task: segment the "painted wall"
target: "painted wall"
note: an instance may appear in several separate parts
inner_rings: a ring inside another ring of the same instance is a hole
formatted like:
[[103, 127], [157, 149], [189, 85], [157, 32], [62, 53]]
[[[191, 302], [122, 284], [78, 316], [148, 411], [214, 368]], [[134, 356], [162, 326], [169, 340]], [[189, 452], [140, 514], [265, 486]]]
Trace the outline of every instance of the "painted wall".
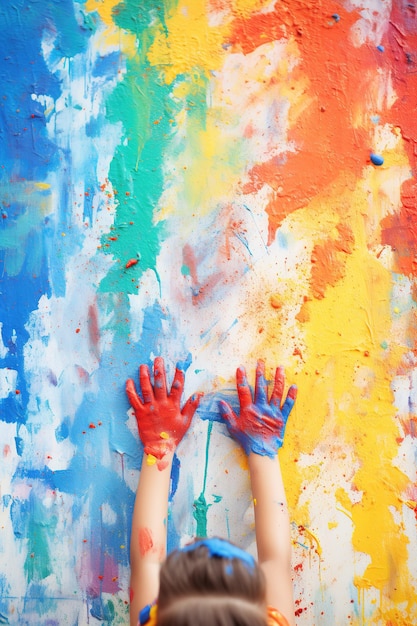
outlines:
[[296, 604], [299, 626], [417, 624], [416, 458], [417, 348], [417, 228], [416, 183], [417, 23], [414, 3], [397, 0], [199, 0], [11, 0], [0, 5], [0, 446], [0, 623], [40, 625], [127, 624], [128, 607], [128, 548], [131, 512], [142, 452], [124, 393], [124, 380], [155, 355], [167, 355], [171, 374], [176, 360], [190, 360], [186, 392], [207, 392], [193, 427], [179, 451], [172, 482], [169, 546], [202, 530], [228, 536], [253, 551], [253, 517], [244, 460], [217, 419], [216, 398], [232, 395], [235, 367], [242, 363], [254, 368], [257, 356], [264, 356], [270, 369], [282, 362], [301, 392], [290, 420], [282, 459], [293, 527]]

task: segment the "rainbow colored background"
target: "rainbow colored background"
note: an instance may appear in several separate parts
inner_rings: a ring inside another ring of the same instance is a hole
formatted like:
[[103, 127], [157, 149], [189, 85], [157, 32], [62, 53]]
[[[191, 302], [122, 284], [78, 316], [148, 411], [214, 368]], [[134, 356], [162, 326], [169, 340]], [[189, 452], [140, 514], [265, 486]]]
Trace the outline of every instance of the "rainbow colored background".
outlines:
[[417, 199], [417, 23], [415, 3], [399, 0], [63, 0], [14, 0], [0, 5], [0, 499], [0, 623], [38, 626], [127, 624], [128, 617], [129, 543], [130, 521], [142, 452], [124, 391], [124, 380], [156, 355], [165, 355], [171, 376], [178, 359], [189, 365], [185, 391], [207, 393], [189, 434], [178, 451], [172, 481], [169, 533], [170, 548], [200, 531], [228, 536], [253, 552], [253, 518], [245, 461], [219, 421], [216, 400], [234, 394], [234, 372], [241, 363], [253, 372], [257, 357], [265, 358], [270, 376], [276, 364], [285, 364], [288, 380], [299, 385], [299, 399], [290, 420], [281, 456], [293, 530], [296, 613], [298, 626], [409, 626], [417, 624]]

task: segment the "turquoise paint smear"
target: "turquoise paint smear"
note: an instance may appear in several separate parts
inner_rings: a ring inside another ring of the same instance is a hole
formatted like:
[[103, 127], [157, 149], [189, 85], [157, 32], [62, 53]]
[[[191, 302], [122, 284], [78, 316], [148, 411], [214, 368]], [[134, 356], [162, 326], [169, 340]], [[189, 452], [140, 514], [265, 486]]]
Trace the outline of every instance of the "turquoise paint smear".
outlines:
[[208, 424], [205, 458], [205, 464], [203, 484], [202, 490], [198, 498], [194, 502], [194, 508], [193, 515], [197, 523], [196, 536], [202, 538], [207, 536], [207, 516], [208, 510], [211, 505], [206, 503], [205, 495], [209, 456], [209, 449], [213, 423], [211, 420]]
[[[123, 122], [124, 134], [110, 166], [109, 179], [115, 192], [116, 216], [111, 232], [102, 237], [103, 252], [114, 257], [115, 265], [101, 282], [100, 291], [137, 293], [138, 280], [145, 270], [150, 269], [156, 273], [156, 261], [163, 235], [163, 224], [155, 224], [153, 218], [164, 184], [163, 166], [165, 150], [174, 132], [170, 121], [175, 115], [175, 106], [171, 87], [162, 83], [158, 68], [151, 67], [146, 59], [147, 52], [160, 28], [166, 29], [164, 8], [156, 11], [153, 3], [127, 2], [119, 6], [115, 21], [118, 26], [141, 37], [137, 56], [126, 63], [126, 74], [123, 80], [112, 93], [107, 102], [107, 117], [111, 123]], [[167, 11], [175, 3], [168, 3]], [[133, 259], [136, 263], [125, 267]]]

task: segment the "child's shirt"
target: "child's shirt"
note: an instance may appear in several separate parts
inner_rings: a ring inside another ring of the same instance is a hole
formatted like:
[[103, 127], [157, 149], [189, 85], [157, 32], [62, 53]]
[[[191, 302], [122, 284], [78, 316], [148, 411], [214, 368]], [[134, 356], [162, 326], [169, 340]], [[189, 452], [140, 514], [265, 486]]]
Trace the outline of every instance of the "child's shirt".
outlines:
[[[156, 619], [157, 607], [156, 603], [151, 605], [148, 605], [141, 610], [139, 615], [138, 626], [156, 626]], [[278, 611], [272, 607], [267, 606], [268, 624], [270, 626], [289, 626], [288, 622], [284, 616]]]

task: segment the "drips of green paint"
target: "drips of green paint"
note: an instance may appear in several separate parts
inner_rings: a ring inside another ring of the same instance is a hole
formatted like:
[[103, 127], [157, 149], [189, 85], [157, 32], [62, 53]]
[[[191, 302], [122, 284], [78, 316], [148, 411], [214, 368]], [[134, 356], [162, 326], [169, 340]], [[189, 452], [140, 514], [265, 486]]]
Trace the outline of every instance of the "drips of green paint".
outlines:
[[194, 502], [194, 509], [193, 516], [197, 523], [196, 536], [199, 537], [207, 537], [207, 514], [208, 510], [211, 505], [206, 503], [205, 495], [207, 476], [209, 453], [209, 448], [211, 435], [213, 424], [210, 420], [208, 425], [205, 458], [205, 464], [203, 484], [202, 490], [198, 498]]

